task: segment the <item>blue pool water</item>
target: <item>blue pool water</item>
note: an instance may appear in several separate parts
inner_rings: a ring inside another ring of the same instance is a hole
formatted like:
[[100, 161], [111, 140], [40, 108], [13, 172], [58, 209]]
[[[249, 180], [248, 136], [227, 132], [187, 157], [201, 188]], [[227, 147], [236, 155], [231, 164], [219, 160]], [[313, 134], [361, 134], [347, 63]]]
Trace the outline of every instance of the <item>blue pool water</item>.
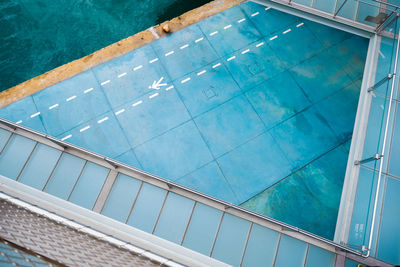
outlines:
[[[366, 39], [249, 2], [235, 7], [53, 86], [1, 109], [0, 116], [155, 174], [213, 196], [289, 223], [328, 238], [332, 238], [335, 224], [354, 121], [368, 43]], [[91, 180], [90, 176], [81, 186], [81, 194], [90, 188]], [[150, 200], [135, 207], [149, 210]], [[164, 84], [158, 89], [150, 88], [154, 81]], [[147, 222], [129, 222], [130, 225], [143, 225]]]

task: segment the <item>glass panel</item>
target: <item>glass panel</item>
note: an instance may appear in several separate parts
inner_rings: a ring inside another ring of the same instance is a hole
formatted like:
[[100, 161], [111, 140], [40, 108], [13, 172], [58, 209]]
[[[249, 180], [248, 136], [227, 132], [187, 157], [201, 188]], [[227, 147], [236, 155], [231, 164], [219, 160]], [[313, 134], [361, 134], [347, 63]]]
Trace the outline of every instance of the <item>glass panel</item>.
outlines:
[[319, 10], [321, 10], [329, 13], [333, 13], [335, 8], [336, 1], [332, 0], [326, 1], [328, 0], [314, 0], [313, 3], [313, 7]]
[[144, 183], [138, 197], [134, 207], [131, 215], [127, 223], [132, 226], [140, 229], [147, 232], [152, 233], [156, 220], [160, 211], [166, 195], [166, 190], [160, 188], [146, 183]]
[[286, 266], [297, 267], [295, 266], [303, 267], [305, 258], [307, 248], [307, 244], [301, 241], [285, 235], [282, 235], [280, 243], [276, 260], [275, 267], [288, 267]]
[[225, 213], [217, 238], [212, 255], [212, 257], [222, 261], [229, 264], [236, 266], [240, 265], [246, 241], [250, 225], [250, 222], [229, 214]]
[[353, 20], [355, 19], [355, 17], [357, 9], [357, 1], [353, 0], [339, 0], [337, 3], [336, 8], [336, 12], [339, 11], [338, 14], [338, 16], [347, 18]]
[[18, 181], [25, 184], [33, 187], [40, 190], [44, 187], [60, 156], [61, 151], [42, 144], [38, 144], [35, 149], [31, 156], [22, 173]]
[[222, 214], [220, 210], [215, 209], [200, 203], [197, 203], [195, 208], [184, 240], [183, 245], [188, 248], [199, 252], [206, 255], [210, 254], [212, 247], [221, 218]]
[[333, 267], [335, 263], [335, 254], [329, 251], [325, 250], [321, 248], [310, 245], [307, 257], [307, 260], [306, 267], [318, 267], [322, 266], [327, 267], [331, 266]]
[[8, 140], [11, 134], [11, 133], [5, 130], [0, 128], [0, 152], [2, 151]]
[[17, 177], [32, 151], [36, 143], [33, 140], [22, 137], [18, 135], [13, 135], [7, 146], [3, 152], [0, 156], [0, 174], [11, 179], [16, 179]]
[[270, 229], [254, 224], [251, 231], [245, 254], [242, 266], [250, 266], [248, 267], [257, 266], [272, 266], [276, 253], [279, 237], [279, 233]]
[[135, 199], [139, 189], [142, 182], [129, 176], [123, 174], [119, 174], [115, 181], [101, 214], [125, 223], [127, 219], [133, 203]]
[[360, 2], [359, 5], [357, 13], [357, 21], [363, 23], [370, 25], [374, 27], [378, 26], [380, 23], [379, 21], [375, 21], [379, 23], [377, 23], [371, 22], [365, 19], [367, 18], [376, 17], [379, 13], [379, 3], [378, 5], [375, 1], [369, 0], [363, 0], [365, 3]]
[[307, 6], [311, 7], [312, 3], [313, 0], [292, 0], [292, 2], [294, 2]]
[[400, 265], [400, 223], [399, 225], [400, 219], [399, 205], [400, 201], [400, 180], [393, 178], [388, 178], [387, 184], [386, 188], [387, 188], [385, 197], [381, 223], [380, 226], [380, 230], [378, 252], [378, 258], [395, 265]]
[[191, 213], [193, 209], [194, 201], [184, 197], [177, 195], [173, 193], [169, 193], [164, 206], [155, 230], [154, 234], [159, 236], [170, 241], [180, 244], [187, 226]]
[[109, 172], [109, 169], [90, 162], [88, 162], [85, 167], [71, 195], [69, 200], [74, 203], [88, 209], [92, 209], [96, 201], [98, 195], [102, 187]]
[[63, 199], [67, 199], [72, 190], [74, 185], [79, 177], [80, 174], [85, 163], [85, 160], [82, 159], [67, 153], [63, 153], [51, 177], [44, 190], [46, 192], [56, 196]]

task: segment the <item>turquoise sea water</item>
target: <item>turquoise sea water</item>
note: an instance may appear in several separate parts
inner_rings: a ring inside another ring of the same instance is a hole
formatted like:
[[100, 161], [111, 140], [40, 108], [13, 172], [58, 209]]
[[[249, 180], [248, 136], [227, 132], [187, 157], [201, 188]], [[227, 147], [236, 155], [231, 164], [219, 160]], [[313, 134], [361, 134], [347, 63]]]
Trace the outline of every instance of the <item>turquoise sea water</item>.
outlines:
[[80, 58], [115, 42], [162, 22], [180, 15], [209, 1], [205, 0], [190, 1], [180, 0], [138, 0], [134, 1], [122, 0], [17, 0], [1, 0], [0, 5], [0, 91], [4, 90], [73, 60]]

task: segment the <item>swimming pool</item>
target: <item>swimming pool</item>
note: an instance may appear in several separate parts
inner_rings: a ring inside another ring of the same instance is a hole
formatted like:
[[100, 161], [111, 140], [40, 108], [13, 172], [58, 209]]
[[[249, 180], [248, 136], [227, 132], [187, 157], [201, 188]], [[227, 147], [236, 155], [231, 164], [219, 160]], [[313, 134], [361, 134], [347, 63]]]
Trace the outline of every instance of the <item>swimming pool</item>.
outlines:
[[1, 109], [0, 116], [99, 153], [205, 193], [332, 239], [335, 225], [360, 86], [368, 43], [366, 39], [250, 2], [230, 9], [37, 93]]

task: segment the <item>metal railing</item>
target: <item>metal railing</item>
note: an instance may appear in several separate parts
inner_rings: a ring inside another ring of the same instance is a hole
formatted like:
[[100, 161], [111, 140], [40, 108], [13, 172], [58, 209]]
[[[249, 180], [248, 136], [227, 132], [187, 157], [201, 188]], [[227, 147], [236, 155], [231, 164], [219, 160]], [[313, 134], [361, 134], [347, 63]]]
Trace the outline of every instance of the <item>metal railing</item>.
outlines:
[[[392, 51], [389, 58], [389, 62], [385, 61], [381, 67], [380, 60], [387, 60], [383, 54], [377, 64], [377, 72], [382, 71], [383, 67], [388, 67], [386, 76], [375, 78], [379, 81], [367, 89], [368, 93], [372, 95], [371, 108], [373, 104], [380, 107], [370, 111], [370, 115], [382, 111], [380, 120], [374, 122], [380, 125], [372, 125], [371, 133], [378, 129], [377, 141], [376, 139], [364, 146], [364, 152], [367, 151], [371, 152], [371, 144], [377, 147], [373, 152], [373, 156], [363, 159], [354, 161], [354, 164], [360, 167], [363, 166], [372, 170], [372, 179], [371, 192], [369, 196], [368, 211], [366, 217], [365, 225], [371, 227], [364, 232], [362, 248], [361, 249], [363, 257], [369, 257], [371, 253], [378, 222], [377, 221], [377, 215], [382, 192], [381, 192], [382, 177], [384, 174], [383, 170], [385, 162], [387, 162], [387, 152], [389, 131], [392, 119], [392, 113], [395, 89], [398, 79], [398, 64], [400, 48], [400, 28], [397, 33], [393, 35], [391, 47]], [[395, 20], [395, 30], [398, 27], [397, 14]], [[379, 105], [380, 101], [384, 101], [384, 104]], [[373, 192], [375, 182], [376, 184], [375, 192]], [[371, 202], [373, 205], [371, 211]], [[371, 161], [374, 164], [370, 165]]]

